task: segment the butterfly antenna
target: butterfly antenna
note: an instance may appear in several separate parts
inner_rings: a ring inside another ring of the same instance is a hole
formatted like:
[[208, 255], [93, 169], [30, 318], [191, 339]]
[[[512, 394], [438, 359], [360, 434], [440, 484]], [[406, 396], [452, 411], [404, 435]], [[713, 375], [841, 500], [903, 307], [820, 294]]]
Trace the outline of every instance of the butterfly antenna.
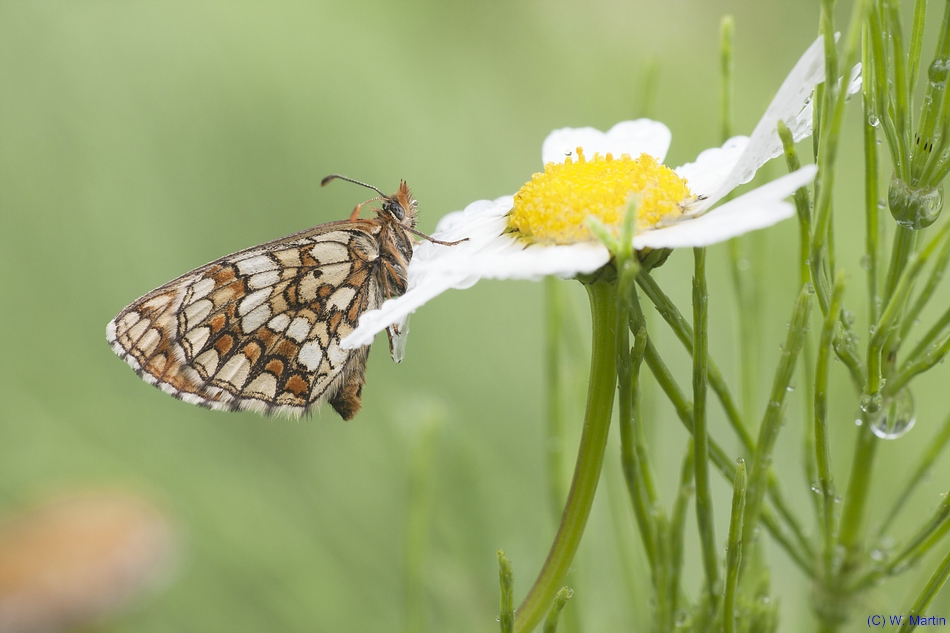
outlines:
[[416, 235], [430, 242], [441, 245], [448, 246], [453, 246], [469, 240], [469, 238], [467, 237], [460, 240], [450, 242], [442, 241], [436, 239], [426, 234], [409, 227], [402, 227]]
[[383, 197], [388, 197], [379, 189], [369, 184], [338, 174], [331, 174], [322, 179], [321, 186], [325, 186], [330, 182], [336, 179], [340, 179], [346, 181], [374, 190]]

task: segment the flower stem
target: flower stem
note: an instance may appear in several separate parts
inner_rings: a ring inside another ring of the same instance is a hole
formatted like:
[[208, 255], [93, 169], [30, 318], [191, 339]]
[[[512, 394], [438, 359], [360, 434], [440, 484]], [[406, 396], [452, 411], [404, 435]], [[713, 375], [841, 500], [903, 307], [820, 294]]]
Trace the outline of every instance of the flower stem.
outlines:
[[810, 308], [810, 295], [807, 287], [801, 291], [792, 313], [788, 334], [774, 377], [770, 398], [761, 425], [752, 465], [749, 474], [742, 536], [743, 560], [749, 561], [754, 541], [754, 532], [763, 508], [763, 504], [768, 487], [772, 452], [782, 424], [786, 396], [804, 339]]
[[[636, 335], [636, 344], [632, 352], [627, 352], [629, 336], [625, 328], [620, 329], [624, 321], [618, 316], [618, 376], [619, 392], [618, 403], [619, 423], [621, 439], [621, 464], [630, 499], [646, 553], [655, 578], [657, 561], [657, 534], [653, 511], [658, 502], [652, 469], [649, 463], [641, 420], [637, 411], [639, 379], [639, 369], [647, 342], [646, 330], [642, 327]], [[618, 312], [622, 313], [627, 311], [621, 302]], [[639, 313], [638, 303], [635, 309]]]
[[885, 282], [884, 303], [890, 299], [907, 264], [908, 260], [916, 245], [917, 231], [898, 225], [895, 236], [890, 265]]
[[500, 589], [500, 610], [499, 621], [501, 633], [512, 633], [514, 622], [513, 597], [513, 573], [510, 562], [503, 550], [498, 550], [499, 575]]
[[[642, 271], [637, 277], [637, 282], [689, 353], [693, 353], [693, 330], [672, 301], [660, 288], [648, 272]], [[707, 354], [707, 369], [709, 385], [718, 396], [729, 421], [742, 442], [745, 449], [751, 456], [755, 450], [755, 442], [744, 423], [723, 376], [712, 358]], [[770, 473], [769, 495], [780, 515], [789, 526], [803, 551], [811, 554], [811, 547], [798, 520], [785, 501], [778, 485], [777, 477]], [[657, 365], [657, 355], [649, 343], [646, 353], [646, 359], [658, 381], [670, 381], [668, 370]], [[671, 400], [677, 406], [671, 395], [670, 387], [661, 385]], [[691, 430], [691, 422], [687, 422], [681, 415], [684, 422]], [[734, 473], [730, 473], [727, 479], [732, 480]]]
[[[812, 252], [811, 262], [813, 282], [822, 312], [826, 313], [830, 305], [830, 282], [823, 267], [826, 262], [825, 252], [828, 245], [832, 211], [832, 195], [835, 183], [837, 156], [848, 86], [846, 76], [839, 89], [834, 89], [839, 65], [835, 51], [831, 21], [831, 10], [833, 2], [822, 1], [822, 26], [826, 48], [826, 79], [824, 90], [826, 103], [822, 105], [822, 123], [820, 131], [816, 129], [815, 134], [818, 138], [819, 174], [816, 180], [821, 183], [818, 188], [813, 221]], [[860, 59], [861, 26], [872, 3], [868, 0], [859, 0], [854, 3], [845, 47], [844, 68], [850, 70]]]
[[950, 416], [948, 416], [934, 438], [926, 444], [927, 449], [923, 455], [916, 460], [917, 467], [912, 475], [904, 485], [901, 490], [891, 509], [877, 531], [878, 537], [882, 536], [886, 533], [892, 522], [899, 514], [907, 500], [916, 487], [930, 471], [936, 459], [950, 441]]
[[908, 94], [910, 101], [910, 110], [913, 110], [913, 95], [917, 82], [923, 37], [923, 33], [926, 19], [927, 0], [916, 0], [915, 5], [913, 19], [913, 23], [910, 46], [908, 57], [908, 70], [907, 74], [908, 88]]
[[696, 510], [706, 578], [706, 591], [711, 599], [718, 594], [718, 559], [714, 528], [713, 511], [709, 477], [709, 462], [708, 458], [709, 442], [706, 409], [707, 383], [708, 317], [708, 296], [706, 280], [706, 249], [694, 248], [695, 270], [693, 284], [693, 314], [694, 318], [693, 357], [693, 416], [694, 420], [693, 433], [695, 456], [694, 460], [696, 492]]
[[617, 290], [614, 280], [607, 281], [601, 279], [586, 285], [591, 303], [592, 321], [592, 348], [591, 369], [585, 420], [573, 478], [559, 528], [546, 560], [533, 586], [518, 610], [515, 625], [515, 633], [528, 633], [538, 625], [550, 609], [573, 561], [587, 522], [602, 468], [616, 388], [616, 358], [617, 336], [616, 328]]
[[734, 633], [736, 627], [735, 616], [735, 604], [737, 595], [739, 575], [742, 554], [741, 550], [742, 516], [744, 511], [747, 480], [745, 465], [744, 461], [740, 459], [738, 463], [734, 486], [726, 562], [726, 584], [724, 593], [723, 612], [724, 633]]
[[[879, 293], [879, 265], [881, 222], [879, 203], [880, 196], [878, 176], [879, 163], [877, 147], [877, 129], [878, 123], [874, 110], [873, 81], [867, 78], [862, 82], [863, 94], [864, 119], [863, 126], [865, 188], [864, 186], [866, 230], [865, 241], [866, 251], [865, 256], [867, 276], [868, 300], [870, 321], [875, 322], [879, 315], [878, 297]], [[870, 45], [867, 34], [862, 40], [862, 67], [866, 69], [870, 68]]]
[[[682, 586], [681, 579], [682, 574], [685, 526], [689, 499], [693, 492], [694, 454], [694, 447], [693, 442], [689, 440], [680, 471], [680, 480], [677, 494], [673, 507], [669, 528], [670, 550], [670, 563], [672, 570], [671, 587], [676, 589]], [[673, 593], [673, 605], [674, 613], [678, 606], [679, 594]]]
[[545, 624], [543, 629], [544, 633], [555, 633], [557, 628], [558, 623], [561, 612], [568, 601], [573, 595], [573, 591], [567, 587], [562, 587], [556, 595], [554, 604], [546, 619]]
[[[807, 187], [802, 187], [795, 192], [794, 199], [799, 225], [800, 240], [799, 257], [799, 279], [802, 286], [809, 281], [811, 277], [808, 260], [810, 250], [811, 218], [811, 210], [809, 202]], [[783, 145], [785, 160], [790, 173], [796, 171], [801, 168], [801, 163], [796, 150], [792, 133], [784, 122], [780, 120], [777, 125], [778, 132]]]
[[829, 313], [825, 317], [821, 332], [815, 376], [814, 413], [814, 445], [816, 452], [815, 462], [817, 467], [818, 483], [822, 500], [820, 507], [820, 515], [822, 527], [824, 577], [829, 580], [834, 574], [833, 566], [835, 542], [835, 488], [831, 464], [830, 449], [828, 434], [828, 388], [829, 361], [835, 324], [838, 320], [845, 283], [845, 275], [842, 270], [836, 277]]
[[[693, 431], [692, 406], [678, 385], [650, 339], [648, 337], [644, 358], [658, 384], [676, 411], [677, 416], [689, 432]], [[790, 527], [795, 533], [795, 543], [785, 532], [768, 505], [762, 507], [761, 520], [767, 529], [805, 574], [813, 578], [815, 574], [811, 561], [815, 557], [796, 522], [791, 522]], [[736, 474], [735, 464], [728, 458], [726, 453], [714, 440], [710, 440], [710, 458], [713, 464], [728, 481], [733, 481]], [[776, 478], [770, 477], [770, 497], [774, 504], [779, 497]], [[641, 272], [638, 279], [648, 276]], [[634, 322], [633, 327], [638, 329], [639, 325]], [[783, 514], [783, 518], [794, 519]]]
[[947, 531], [947, 522], [950, 517], [950, 500], [945, 495], [943, 500], [928, 521], [919, 527], [917, 531], [898, 552], [891, 556], [885, 565], [870, 572], [852, 585], [848, 590], [853, 592], [865, 590], [878, 584], [881, 578], [898, 574], [913, 566], [945, 536]]
[[[693, 352], [693, 333], [692, 328], [669, 297], [663, 291], [648, 272], [644, 271], [637, 276], [637, 282], [660, 314], [689, 353]], [[722, 374], [713, 358], [707, 356], [707, 371], [709, 384], [719, 399], [729, 422], [741, 441], [746, 451], [751, 454], [754, 450], [754, 440], [745, 423], [734, 398]]]
[[[920, 615], [925, 612], [935, 596], [942, 588], [950, 576], [950, 553], [948, 553], [930, 579], [927, 585], [915, 601], [908, 614]], [[902, 626], [899, 633], [913, 630], [914, 626], [908, 617], [908, 621]]]
[[545, 442], [550, 502], [553, 515], [557, 518], [565, 498], [563, 468], [564, 414], [561, 374], [561, 346], [560, 337], [564, 300], [560, 280], [550, 275], [544, 282], [546, 310], [545, 356], [547, 380], [547, 441]]
[[943, 277], [950, 259], [950, 240], [944, 239], [930, 274], [925, 284], [917, 293], [918, 297], [914, 303], [904, 314], [900, 332], [900, 340], [906, 339], [911, 329], [918, 320], [921, 312], [931, 298], [935, 296], [935, 291]]
[[864, 511], [870, 486], [871, 470], [878, 442], [870, 427], [871, 415], [861, 411], [861, 425], [858, 432], [848, 486], [841, 515], [838, 542], [845, 549], [846, 555], [842, 573], [846, 573], [857, 561], [860, 550], [861, 530], [864, 517]]

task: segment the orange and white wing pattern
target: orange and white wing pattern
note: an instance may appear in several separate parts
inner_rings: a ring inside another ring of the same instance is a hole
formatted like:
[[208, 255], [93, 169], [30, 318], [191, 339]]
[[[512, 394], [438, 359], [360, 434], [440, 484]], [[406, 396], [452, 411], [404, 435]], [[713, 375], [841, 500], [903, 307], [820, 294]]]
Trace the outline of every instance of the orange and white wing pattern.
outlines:
[[184, 401], [214, 409], [244, 410], [300, 416], [325, 399], [347, 420], [358, 412], [369, 346], [353, 350], [340, 349], [339, 341], [354, 329], [360, 315], [405, 290], [405, 269], [411, 256], [412, 242], [399, 225], [379, 219], [356, 220], [326, 224], [230, 255], [188, 273], [152, 291], [122, 310], [107, 326], [107, 338], [114, 351], [147, 382]]

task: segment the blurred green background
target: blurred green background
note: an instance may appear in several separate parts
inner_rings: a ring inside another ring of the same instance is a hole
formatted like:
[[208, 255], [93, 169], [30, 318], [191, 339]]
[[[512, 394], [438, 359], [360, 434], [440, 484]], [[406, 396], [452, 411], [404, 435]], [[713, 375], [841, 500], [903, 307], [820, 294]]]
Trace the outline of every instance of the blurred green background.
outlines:
[[[12, 513], [50, 492], [115, 485], [147, 494], [175, 518], [184, 550], [173, 584], [100, 628], [105, 631], [396, 631], [405, 628], [409, 478], [427, 410], [443, 411], [428, 482], [431, 519], [424, 555], [426, 623], [431, 631], [494, 631], [497, 626], [496, 549], [505, 547], [516, 571], [516, 601], [522, 598], [544, 558], [555, 527], [544, 477], [543, 285], [526, 282], [487, 282], [437, 298], [414, 315], [405, 363], [393, 365], [381, 340], [370, 358], [363, 412], [346, 424], [329, 409], [302, 421], [210, 412], [175, 400], [140, 381], [104, 342], [105, 323], [127, 303], [159, 284], [221, 255], [346, 215], [365, 193], [342, 182], [321, 190], [320, 177], [338, 171], [391, 191], [403, 177], [420, 199], [420, 229], [431, 232], [438, 218], [475, 200], [512, 193], [540, 167], [540, 143], [554, 127], [611, 124], [645, 114], [663, 121], [674, 131], [668, 164], [680, 165], [718, 142], [718, 45], [720, 16], [731, 13], [736, 19], [736, 133], [749, 133], [792, 64], [816, 36], [819, 3], [753, 0], [444, 2], [412, 0], [405, 2], [5, 2], [0, 5], [0, 360], [0, 511]], [[578, 590], [573, 603], [585, 631], [642, 630], [648, 611], [648, 583], [613, 448], [571, 583]], [[764, 268], [760, 401], [762, 405], [796, 289], [797, 226], [788, 222], [743, 242], [753, 266]], [[857, 109], [852, 107], [838, 201], [839, 261], [853, 271], [848, 302], [860, 314], [864, 283], [858, 263], [863, 239]], [[881, 504], [945, 413], [945, 366], [918, 383], [918, 427], [880, 449]], [[725, 246], [710, 250], [712, 351], [737, 387], [735, 319]], [[771, 548], [784, 632], [810, 627], [807, 582], [780, 550]], [[778, 461], [787, 491], [812, 526], [800, 456], [801, 398], [792, 397]], [[685, 437], [671, 409], [647, 390], [666, 498], [673, 488]], [[835, 366], [834, 441], [839, 487], [847, 472], [856, 400], [839, 365]], [[908, 604], [932, 568], [932, 561], [867, 598], [867, 613], [894, 613]], [[692, 257], [677, 252], [657, 276], [687, 314]], [[934, 507], [950, 473], [945, 463], [909, 506], [905, 532]], [[656, 318], [656, 337], [684, 387], [689, 385], [687, 356]], [[660, 63], [656, 100], [644, 105], [641, 85], [652, 58]], [[725, 541], [729, 488], [716, 479], [718, 538]], [[588, 319], [581, 286], [565, 281], [582, 324]], [[734, 446], [716, 404], [712, 423], [726, 446]], [[947, 599], [939, 598], [931, 613], [950, 616]], [[576, 392], [582, 398], [586, 373], [581, 358]], [[568, 438], [575, 438], [582, 419], [574, 414]], [[692, 526], [688, 554], [697, 552]]]

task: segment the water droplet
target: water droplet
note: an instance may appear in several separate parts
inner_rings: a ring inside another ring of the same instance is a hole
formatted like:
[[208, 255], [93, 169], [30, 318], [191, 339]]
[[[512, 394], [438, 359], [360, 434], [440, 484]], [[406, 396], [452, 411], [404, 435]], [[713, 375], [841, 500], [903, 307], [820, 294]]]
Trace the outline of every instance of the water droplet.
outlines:
[[862, 394], [860, 401], [860, 408], [865, 413], [875, 413], [881, 410], [883, 403], [883, 399], [879, 391], [872, 394]]
[[871, 266], [871, 257], [866, 254], [861, 257], [860, 261], [860, 265], [862, 269], [866, 270], [870, 270]]
[[946, 86], [950, 72], [950, 60], [937, 57], [930, 65], [928, 69], [928, 78], [931, 84], [935, 84], [935, 89], [941, 89]]
[[868, 124], [873, 127], [878, 127], [880, 122], [877, 116], [872, 113], [873, 114], [869, 114], [868, 119]]
[[842, 319], [846, 325], [850, 327], [854, 324], [856, 318], [854, 313], [850, 310], [844, 309], [841, 313]]
[[740, 258], [736, 263], [737, 269], [744, 271], [749, 269], [750, 263], [748, 259], [744, 258]]
[[895, 220], [903, 226], [916, 230], [927, 227], [933, 223], [938, 217], [943, 205], [942, 190], [942, 184], [934, 187], [919, 187], [909, 185], [895, 175], [891, 180], [888, 193], [888, 205], [891, 213]]
[[916, 411], [914, 399], [909, 389], [905, 388], [892, 398], [888, 404], [871, 419], [871, 429], [875, 435], [882, 439], [896, 439], [901, 437], [912, 428], [916, 420]]

